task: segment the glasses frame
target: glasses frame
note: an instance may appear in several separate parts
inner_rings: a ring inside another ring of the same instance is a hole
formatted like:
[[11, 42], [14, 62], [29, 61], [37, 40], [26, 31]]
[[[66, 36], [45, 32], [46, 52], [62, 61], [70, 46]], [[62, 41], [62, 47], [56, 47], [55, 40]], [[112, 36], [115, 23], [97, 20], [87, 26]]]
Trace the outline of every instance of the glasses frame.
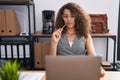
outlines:
[[69, 19], [67, 18], [74, 19], [76, 18], [76, 15], [72, 14], [70, 15], [61, 15], [64, 20]]

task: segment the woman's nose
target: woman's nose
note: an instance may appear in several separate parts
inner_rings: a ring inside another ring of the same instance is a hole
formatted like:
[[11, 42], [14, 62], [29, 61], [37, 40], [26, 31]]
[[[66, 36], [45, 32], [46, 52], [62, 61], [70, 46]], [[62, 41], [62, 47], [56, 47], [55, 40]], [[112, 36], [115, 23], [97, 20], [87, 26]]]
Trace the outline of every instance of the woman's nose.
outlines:
[[67, 21], [71, 21], [72, 19], [73, 18], [69, 16], [67, 19]]

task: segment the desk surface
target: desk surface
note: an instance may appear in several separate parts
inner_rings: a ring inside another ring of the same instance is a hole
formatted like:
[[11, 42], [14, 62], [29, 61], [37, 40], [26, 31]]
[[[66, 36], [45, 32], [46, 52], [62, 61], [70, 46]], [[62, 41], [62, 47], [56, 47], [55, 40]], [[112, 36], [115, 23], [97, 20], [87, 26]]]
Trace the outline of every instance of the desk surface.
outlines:
[[[117, 71], [106, 71], [106, 73], [105, 76], [100, 78], [100, 80], [120, 80], [120, 72], [117, 72]], [[28, 72], [31, 73], [30, 78], [31, 76], [34, 76], [33, 73], [37, 73], [37, 75], [40, 75], [40, 77], [42, 76], [42, 79], [41, 78], [39, 80], [46, 80], [46, 75], [45, 75], [45, 71], [22, 71], [22, 72]], [[25, 74], [25, 75], [28, 75], [28, 74]], [[42, 74], [41, 73], [42, 73]], [[35, 75], [36, 76], [36, 75]], [[23, 80], [23, 79], [22, 80]], [[38, 79], [37, 79], [38, 80]]]
[[120, 72], [115, 71], [117, 72], [113, 71], [106, 71], [106, 72], [105, 76], [100, 79], [101, 80], [120, 80], [120, 76], [119, 78], [120, 75]]
[[[120, 72], [108, 71], [107, 70], [105, 76], [100, 78], [100, 80], [120, 80]], [[42, 79], [42, 80], [46, 80], [45, 74]]]

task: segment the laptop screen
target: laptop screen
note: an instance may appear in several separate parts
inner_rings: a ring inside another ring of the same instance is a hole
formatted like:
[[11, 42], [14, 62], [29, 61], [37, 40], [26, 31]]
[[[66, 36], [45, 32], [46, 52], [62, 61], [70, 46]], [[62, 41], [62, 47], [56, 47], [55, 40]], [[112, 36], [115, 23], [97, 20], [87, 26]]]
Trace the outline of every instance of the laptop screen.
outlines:
[[99, 80], [100, 78], [100, 69], [101, 61], [101, 57], [95, 56], [46, 56], [46, 76], [47, 80]]

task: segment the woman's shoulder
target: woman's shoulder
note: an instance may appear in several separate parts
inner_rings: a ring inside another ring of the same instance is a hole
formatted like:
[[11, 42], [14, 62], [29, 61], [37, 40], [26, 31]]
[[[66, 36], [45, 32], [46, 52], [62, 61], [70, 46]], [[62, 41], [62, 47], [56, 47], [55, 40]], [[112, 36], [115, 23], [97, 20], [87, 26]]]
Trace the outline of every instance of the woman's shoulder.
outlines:
[[91, 34], [87, 34], [86, 41], [91, 41], [92, 39]]
[[87, 34], [85, 37], [85, 35], [81, 36], [86, 40], [84, 41], [91, 39], [91, 34]]
[[87, 38], [91, 38], [91, 34], [87, 34]]

